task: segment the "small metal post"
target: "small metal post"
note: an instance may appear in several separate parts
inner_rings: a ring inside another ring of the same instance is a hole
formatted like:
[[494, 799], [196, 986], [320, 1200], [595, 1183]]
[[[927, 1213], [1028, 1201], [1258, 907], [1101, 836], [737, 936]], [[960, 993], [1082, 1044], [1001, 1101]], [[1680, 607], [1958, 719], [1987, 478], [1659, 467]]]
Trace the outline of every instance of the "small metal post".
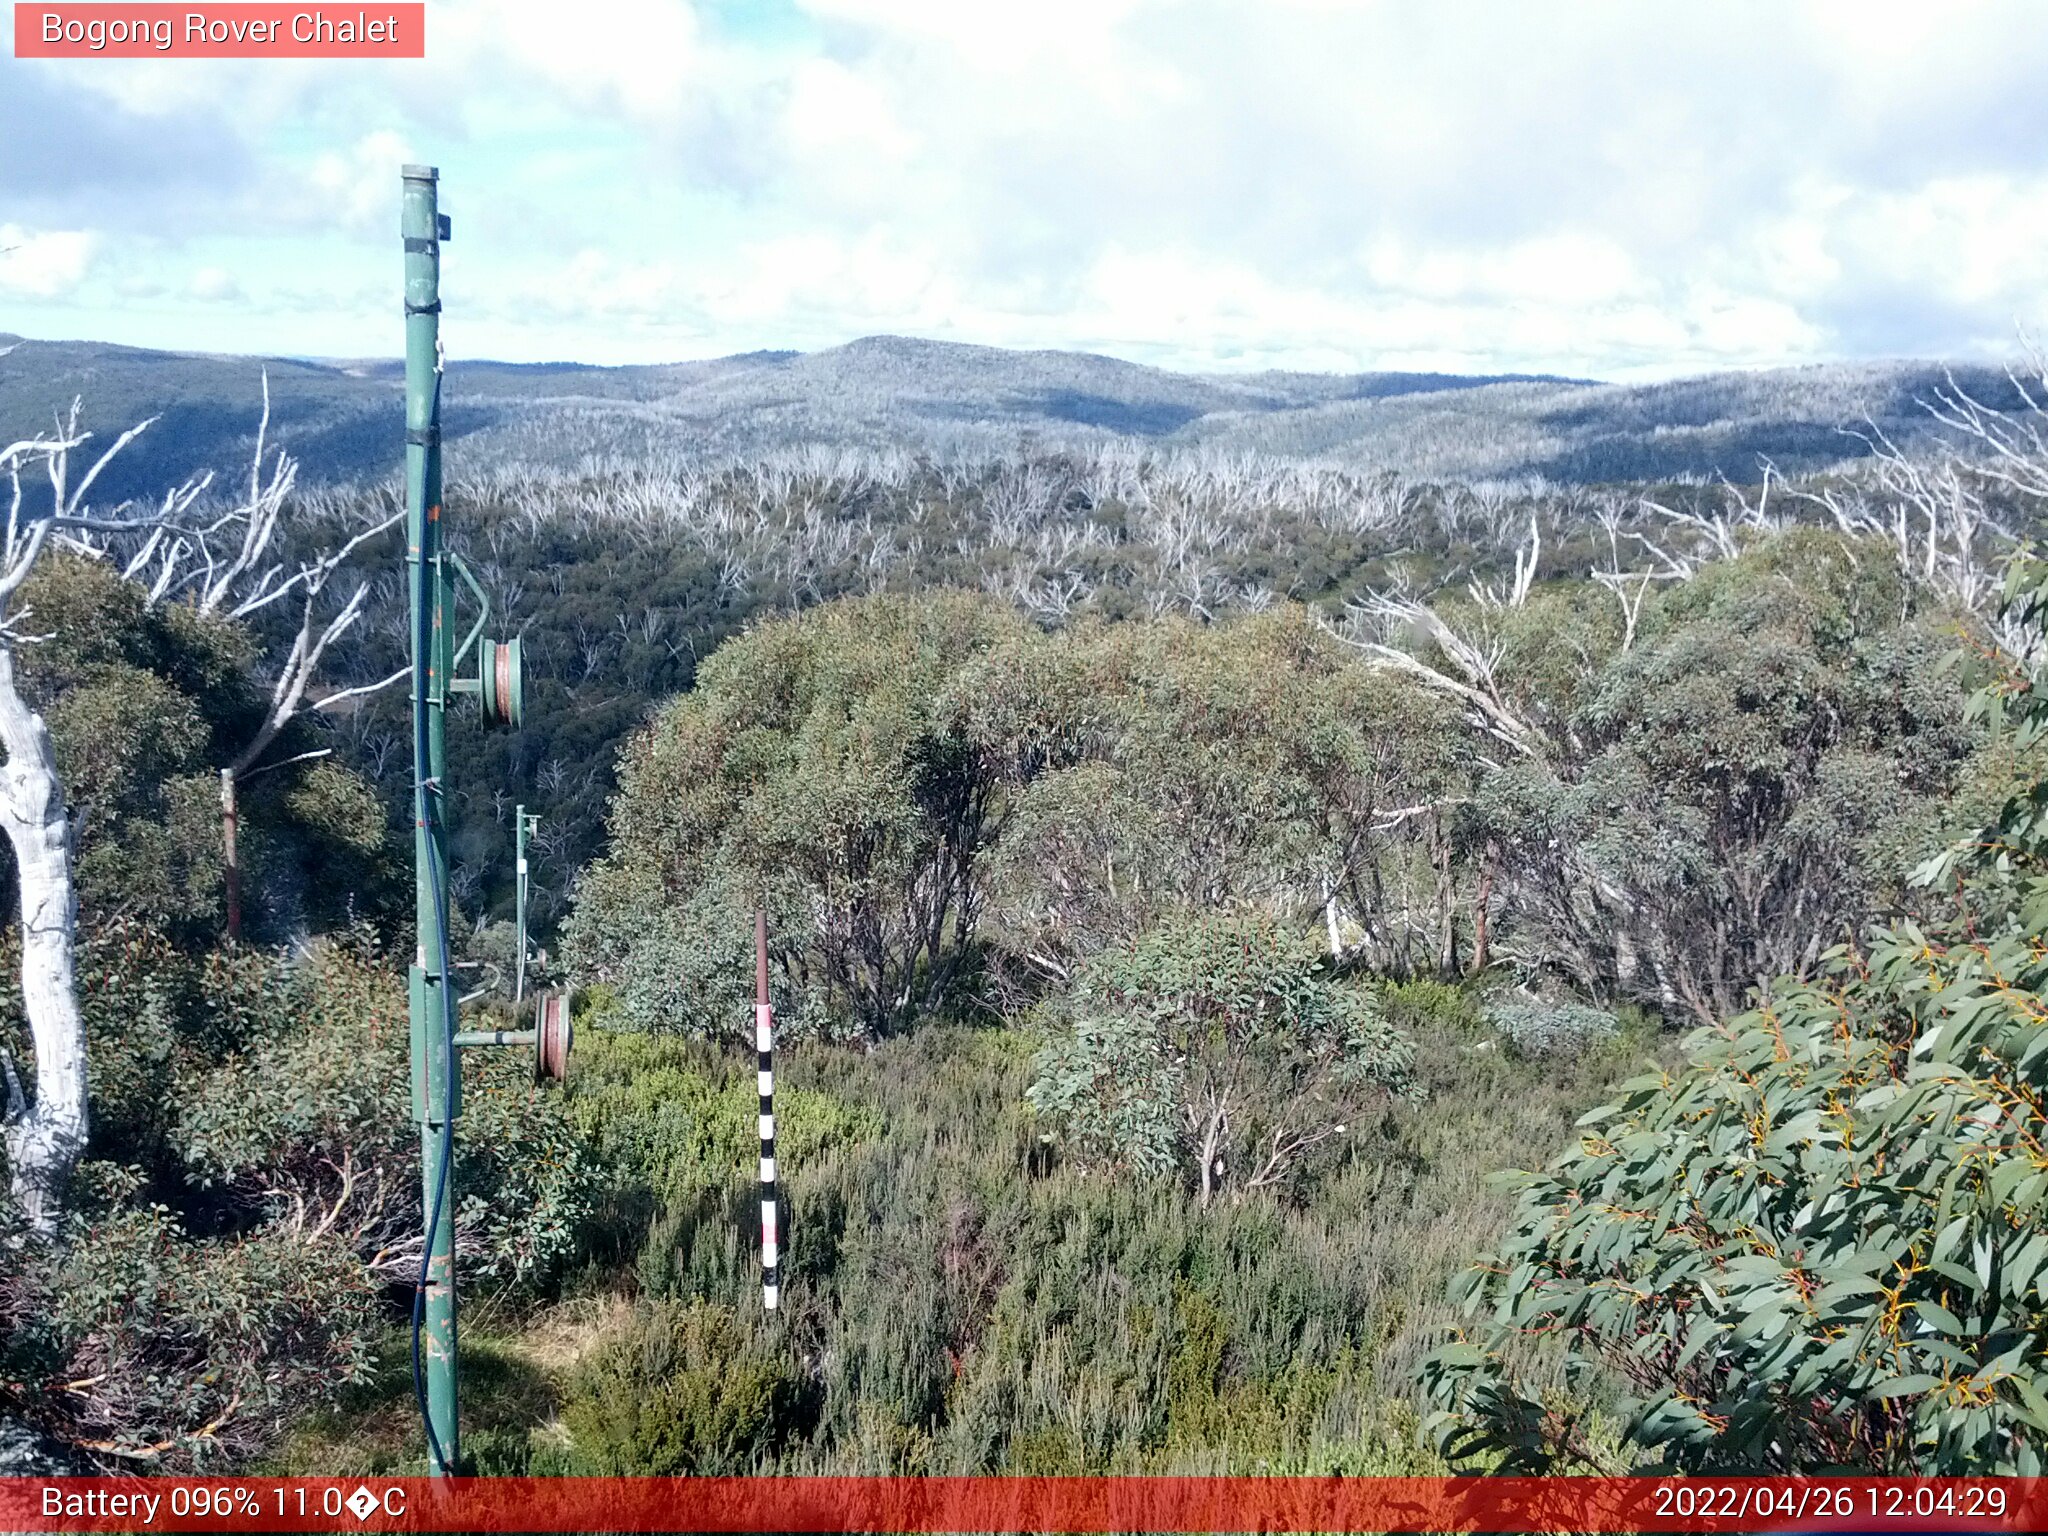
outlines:
[[526, 836], [542, 822], [538, 811], [529, 816], [523, 804], [512, 811], [512, 822], [518, 829], [514, 835], [514, 845], [518, 854], [518, 867], [514, 872], [518, 905], [518, 973], [512, 982], [512, 1000], [516, 1005], [526, 997], [526, 952], [528, 945], [526, 938]]
[[773, 1097], [773, 1023], [768, 991], [768, 969], [765, 909], [757, 909], [755, 930], [756, 994], [755, 1014], [759, 1103], [762, 1290], [764, 1310], [776, 1312], [779, 1301], [779, 1242]]
[[528, 931], [527, 908], [528, 878], [527, 840], [529, 828], [529, 819], [522, 804], [515, 807], [516, 889], [516, 932], [517, 952], [514, 1003], [522, 1001], [524, 996], [528, 958]]

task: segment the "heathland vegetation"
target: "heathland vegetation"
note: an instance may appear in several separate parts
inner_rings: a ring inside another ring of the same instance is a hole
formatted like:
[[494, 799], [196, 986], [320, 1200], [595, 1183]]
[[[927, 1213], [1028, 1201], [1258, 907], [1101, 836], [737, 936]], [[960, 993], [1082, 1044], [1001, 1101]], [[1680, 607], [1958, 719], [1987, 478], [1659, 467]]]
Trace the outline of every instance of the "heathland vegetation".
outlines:
[[[1437, 482], [1334, 466], [1039, 444], [981, 462], [815, 450], [726, 465], [506, 469], [451, 482], [451, 521], [535, 673], [525, 729], [496, 741], [454, 731], [457, 884], [480, 1009], [502, 1015], [511, 806], [541, 809], [538, 910], [554, 973], [578, 984], [579, 1048], [565, 1089], [535, 1094], [504, 1060], [469, 1062], [461, 1143], [467, 1451], [479, 1471], [1419, 1471], [1496, 1466], [2036, 1471], [2048, 1434], [2041, 837], [2045, 577], [2024, 552], [2048, 488], [2029, 420], [1950, 398], [1947, 436], [1813, 475], [1589, 485]], [[16, 1193], [0, 1258], [6, 1418], [56, 1453], [117, 1465], [393, 1469], [419, 1460], [401, 1300], [418, 1254], [417, 1140], [404, 1102], [405, 760], [400, 586], [381, 493], [293, 490], [287, 477], [256, 584], [208, 606], [219, 566], [82, 514], [24, 566], [6, 653], [22, 707], [40, 712], [69, 809], [88, 1134], [66, 1176]], [[787, 1256], [782, 1314], [760, 1314], [754, 1238], [751, 912], [769, 912]], [[53, 1094], [27, 989], [7, 1009], [12, 1124]], [[306, 636], [328, 636], [304, 703], [277, 704]], [[235, 786], [234, 937], [221, 812], [224, 769]], [[322, 574], [261, 603], [265, 563]]]

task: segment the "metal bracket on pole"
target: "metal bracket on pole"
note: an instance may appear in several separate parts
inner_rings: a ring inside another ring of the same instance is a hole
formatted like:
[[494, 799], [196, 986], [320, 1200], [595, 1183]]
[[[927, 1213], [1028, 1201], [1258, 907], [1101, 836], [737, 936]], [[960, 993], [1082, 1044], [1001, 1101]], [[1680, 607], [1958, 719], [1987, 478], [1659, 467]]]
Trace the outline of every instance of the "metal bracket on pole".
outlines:
[[516, 636], [507, 642], [487, 642], [479, 653], [475, 678], [454, 678], [453, 670], [475, 645], [491, 613], [488, 597], [459, 555], [451, 553], [443, 557], [476, 598], [479, 608], [478, 618], [452, 656], [450, 664], [451, 688], [457, 692], [478, 694], [487, 723], [519, 727], [523, 722], [523, 660], [521, 639]]
[[448, 552], [442, 558], [445, 565], [452, 567], [477, 600], [478, 614], [475, 622], [451, 656], [451, 686], [458, 691], [469, 691], [463, 681], [453, 677], [453, 668], [459, 665], [477, 640], [489, 619], [491, 610], [488, 597], [458, 553]]

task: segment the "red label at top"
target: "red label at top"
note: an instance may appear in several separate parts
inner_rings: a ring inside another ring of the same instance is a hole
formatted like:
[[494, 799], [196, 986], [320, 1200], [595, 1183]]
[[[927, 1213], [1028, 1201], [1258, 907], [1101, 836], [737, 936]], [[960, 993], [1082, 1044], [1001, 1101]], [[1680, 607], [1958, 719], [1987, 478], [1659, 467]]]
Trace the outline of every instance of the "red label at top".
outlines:
[[408, 3], [377, 3], [356, 7], [259, 3], [179, 5], [154, 3], [14, 4], [15, 56], [24, 58], [329, 57], [424, 58], [424, 2]]

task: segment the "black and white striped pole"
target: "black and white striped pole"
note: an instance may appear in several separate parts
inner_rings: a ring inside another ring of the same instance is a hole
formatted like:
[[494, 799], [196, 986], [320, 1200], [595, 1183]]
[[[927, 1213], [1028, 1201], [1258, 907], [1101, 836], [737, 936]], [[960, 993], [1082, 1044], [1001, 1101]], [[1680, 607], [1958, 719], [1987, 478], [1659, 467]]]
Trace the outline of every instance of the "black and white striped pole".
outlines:
[[762, 1295], [765, 1311], [776, 1312], [779, 1300], [779, 1243], [773, 1098], [773, 1017], [768, 991], [768, 970], [765, 909], [757, 909], [755, 928], [756, 992], [755, 1015], [759, 1102]]

